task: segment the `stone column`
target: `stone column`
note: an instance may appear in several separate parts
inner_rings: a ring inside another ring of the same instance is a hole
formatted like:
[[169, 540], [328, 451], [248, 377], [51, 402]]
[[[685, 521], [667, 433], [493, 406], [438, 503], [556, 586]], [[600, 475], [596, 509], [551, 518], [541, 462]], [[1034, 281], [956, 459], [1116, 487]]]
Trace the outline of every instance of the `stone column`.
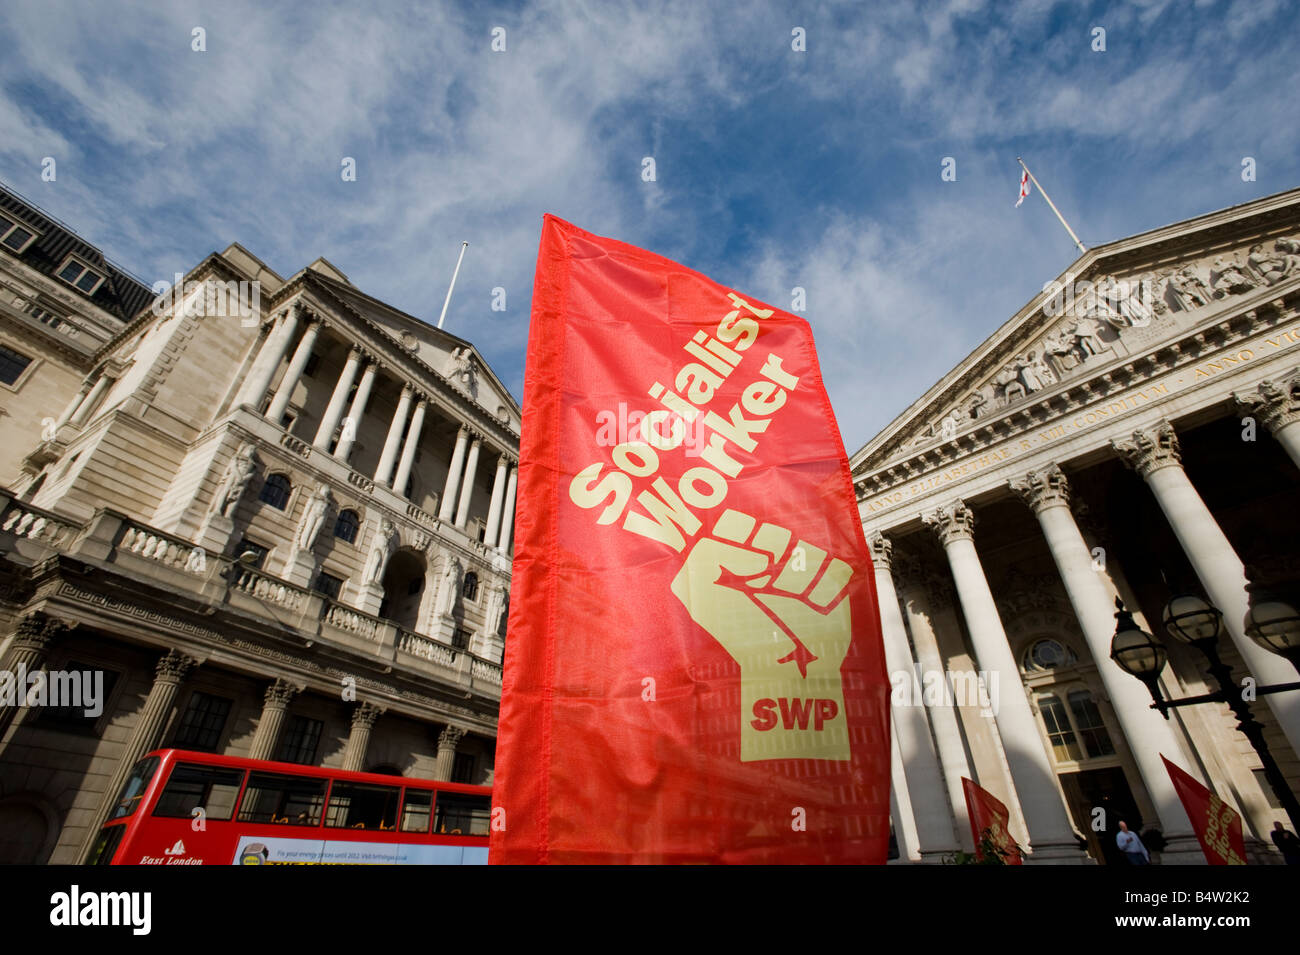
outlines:
[[960, 500], [923, 516], [923, 521], [937, 533], [948, 559], [979, 666], [983, 671], [999, 673], [1002, 691], [997, 704], [995, 720], [1029, 832], [1031, 853], [1026, 862], [1080, 863], [1088, 860], [1075, 838], [1051, 762], [1046, 751], [973, 541], [974, 513]]
[[287, 350], [300, 318], [301, 306], [295, 302], [267, 338], [245, 380], [244, 386], [239, 393], [236, 404], [259, 406]]
[[[913, 800], [911, 807], [918, 838], [917, 849], [923, 862], [941, 863], [943, 855], [957, 851], [958, 842], [945, 796], [945, 784], [933, 743], [920, 688], [911, 697], [911, 705], [890, 707], [907, 783], [906, 790]], [[905, 678], [909, 686], [913, 683], [915, 670], [893, 579], [891, 566], [892, 546], [890, 541], [877, 532], [869, 540], [872, 553], [887, 668], [892, 685]]]
[[[1111, 443], [1126, 464], [1139, 473], [1151, 489], [1211, 602], [1223, 613], [1223, 625], [1259, 685], [1295, 682], [1295, 669], [1287, 660], [1260, 647], [1245, 634], [1245, 621], [1249, 605], [1244, 565], [1182, 468], [1177, 434], [1167, 421], [1150, 430], [1134, 432], [1132, 438]], [[1281, 693], [1264, 696], [1294, 751], [1300, 755], [1300, 693]]]
[[402, 389], [389, 429], [378, 466], [373, 478], [377, 484], [387, 485], [391, 476], [413, 395], [413, 389], [407, 383]]
[[70, 417], [68, 423], [78, 427], [83, 425], [96, 408], [105, 393], [113, 381], [106, 372], [101, 372], [100, 376], [89, 393]]
[[333, 457], [348, 464], [379, 366], [373, 359], [366, 363], [362, 376], [343, 424], [343, 429]]
[[[932, 622], [933, 606], [940, 598], [933, 593], [922, 598], [918, 593], [921, 587], [919, 577], [910, 589], [910, 595], [904, 598], [905, 617], [911, 634], [917, 662], [924, 677], [936, 681], [945, 694], [937, 705], [926, 705], [948, 797], [948, 810], [952, 813], [954, 830], [963, 849], [973, 851], [961, 778], [975, 778], [969, 765], [956, 710], [948, 701], [953, 698], [944, 662]], [[923, 601], [924, 607], [917, 605]]]
[[453, 518], [460, 477], [462, 472], [468, 441], [468, 430], [462, 425], [458, 431], [451, 461], [448, 472], [440, 505], [438, 516], [441, 521], [449, 521]]
[[311, 354], [322, 327], [322, 321], [311, 321], [296, 348], [278, 388], [267, 411], [266, 418], [278, 426], [282, 416], [287, 409], [293, 391], [299, 380]]
[[463, 528], [468, 518], [481, 443], [481, 438], [475, 436], [470, 447], [464, 475], [461, 484], [459, 500], [455, 522], [457, 526]]
[[501, 522], [501, 509], [505, 492], [506, 475], [509, 465], [508, 457], [504, 453], [499, 456], [490, 501], [484, 541], [489, 546], [495, 546]]
[[71, 628], [66, 624], [39, 612], [26, 615], [21, 619], [0, 666], [0, 670], [12, 675], [15, 682], [15, 705], [0, 706], [0, 740], [16, 715], [27, 685], [19, 682], [23, 674], [30, 674], [41, 669], [50, 645], [55, 639]]
[[416, 404], [406, 436], [396, 474], [393, 481], [393, 490], [400, 495], [404, 494], [407, 481], [410, 475], [419, 441], [427, 408], [427, 399], [421, 397]]
[[434, 771], [434, 779], [440, 781], [451, 781], [457, 747], [466, 734], [467, 730], [448, 724], [439, 735], [437, 753]]
[[287, 710], [294, 697], [304, 688], [292, 684], [281, 678], [277, 678], [265, 691], [264, 704], [248, 754], [249, 759], [272, 760]]
[[352, 714], [350, 734], [346, 744], [342, 762], [343, 771], [358, 772], [364, 771], [365, 756], [372, 728], [377, 718], [385, 712], [385, 708], [368, 702], [362, 702], [354, 709]]
[[503, 507], [503, 512], [499, 538], [496, 545], [502, 552], [508, 553], [509, 549], [516, 495], [518, 468], [516, 461], [510, 471]]
[[1300, 468], [1300, 397], [1300, 369], [1295, 369], [1281, 382], [1263, 380], [1255, 393], [1235, 393], [1234, 397], [1240, 415], [1259, 418], [1287, 452], [1295, 464]]
[[313, 447], [327, 451], [341, 417], [362, 356], [360, 349], [353, 347], [350, 351], [323, 415], [313, 440]]
[[129, 739], [124, 745], [115, 771], [105, 790], [92, 826], [88, 831], [81, 847], [81, 858], [85, 858], [98, 835], [98, 831], [113, 808], [134, 765], [146, 753], [158, 747], [172, 709], [178, 688], [188, 673], [199, 661], [175, 649], [171, 649], [159, 659], [155, 672], [155, 680]]
[[56, 421], [56, 429], [71, 420], [87, 397], [92, 388], [92, 382], [86, 379], [82, 384], [77, 394], [68, 405]]
[[[1120, 669], [1108, 658], [1116, 625], [1113, 604], [1069, 506], [1068, 481], [1058, 466], [1054, 464], [1009, 483], [1012, 489], [1033, 510], [1039, 522], [1109, 698], [1159, 818], [1160, 829], [1170, 844], [1165, 857], [1183, 863], [1199, 863], [1203, 858], [1194, 831], [1162, 761], [1162, 755], [1194, 777], [1201, 775], [1186, 757], [1167, 720], [1150, 707], [1150, 695], [1142, 683]], [[1114, 820], [1107, 820], [1106, 838], [1114, 838]]]
[[894, 824], [893, 831], [899, 854], [898, 864], [921, 862], [923, 858], [918, 848], [919, 840], [903, 761], [897, 737], [896, 725], [891, 725], [890, 739], [891, 743], [891, 819]]

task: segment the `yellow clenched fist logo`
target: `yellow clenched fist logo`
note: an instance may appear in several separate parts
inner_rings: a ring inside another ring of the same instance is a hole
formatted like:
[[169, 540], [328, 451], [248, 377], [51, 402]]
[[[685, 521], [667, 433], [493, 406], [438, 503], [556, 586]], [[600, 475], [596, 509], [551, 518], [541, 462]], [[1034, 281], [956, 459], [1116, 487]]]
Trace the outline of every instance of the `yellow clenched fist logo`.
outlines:
[[851, 756], [840, 671], [851, 641], [851, 608], [845, 595], [853, 570], [847, 563], [804, 541], [792, 546], [791, 531], [730, 509], [717, 520], [711, 535], [696, 542], [670, 587], [695, 621], [725, 648], [742, 670], [742, 761], [777, 759], [849, 760]]

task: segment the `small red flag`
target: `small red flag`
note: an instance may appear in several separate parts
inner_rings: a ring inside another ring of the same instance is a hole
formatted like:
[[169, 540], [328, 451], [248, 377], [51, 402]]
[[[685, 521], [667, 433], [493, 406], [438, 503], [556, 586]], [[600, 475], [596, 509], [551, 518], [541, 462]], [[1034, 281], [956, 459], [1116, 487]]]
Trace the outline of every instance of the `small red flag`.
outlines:
[[889, 834], [889, 695], [870, 556], [862, 532], [848, 462], [820, 375], [809, 325], [668, 260], [546, 216], [541, 237], [525, 378], [512, 593], [496, 761], [491, 861], [498, 863], [693, 862], [885, 862]]
[[962, 776], [962, 784], [972, 831], [976, 857], [983, 861], [985, 857], [983, 846], [986, 837], [994, 847], [1002, 852], [1005, 865], [1023, 865], [1020, 848], [1009, 832], [1009, 810], [1001, 801], [968, 778]]
[[1209, 865], [1246, 865], [1242, 821], [1240, 815], [1201, 783], [1162, 755], [1162, 759], [1193, 827]]

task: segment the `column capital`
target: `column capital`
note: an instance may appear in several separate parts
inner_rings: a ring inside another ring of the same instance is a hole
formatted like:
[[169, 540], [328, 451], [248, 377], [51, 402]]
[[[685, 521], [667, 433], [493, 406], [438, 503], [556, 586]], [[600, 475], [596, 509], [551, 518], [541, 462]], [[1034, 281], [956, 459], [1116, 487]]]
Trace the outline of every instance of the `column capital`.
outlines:
[[371, 729], [378, 718], [386, 712], [386, 707], [369, 702], [362, 702], [353, 709], [351, 719], [351, 727], [358, 728]]
[[190, 670], [199, 664], [198, 660], [180, 651], [173, 648], [160, 658], [155, 669], [156, 683], [179, 683], [183, 681]]
[[45, 651], [53, 640], [75, 626], [56, 619], [40, 611], [23, 616], [18, 625], [11, 645], [38, 651]]
[[949, 504], [938, 508], [922, 516], [922, 522], [936, 533], [941, 544], [946, 548], [951, 544], [959, 540], [973, 540], [973, 529], [975, 522], [975, 515], [963, 500], [959, 499]]
[[889, 572], [892, 568], [892, 542], [878, 530], [872, 532], [867, 539], [873, 564], [876, 569], [884, 569]]
[[409, 401], [416, 391], [410, 382], [403, 380], [402, 385], [401, 396], [406, 398]]
[[1260, 418], [1270, 432], [1274, 433], [1286, 426], [1300, 420], [1300, 367], [1279, 381], [1268, 379], [1260, 382], [1256, 392], [1233, 393], [1238, 411], [1241, 415], [1250, 415]]
[[1163, 421], [1151, 429], [1135, 431], [1130, 439], [1112, 440], [1112, 447], [1124, 463], [1145, 478], [1158, 469], [1172, 466], [1181, 467], [1181, 457], [1177, 433], [1168, 421]]
[[445, 748], [454, 749], [458, 746], [467, 733], [465, 729], [449, 724], [440, 733], [438, 737], [438, 747], [440, 750]]
[[296, 685], [282, 678], [276, 678], [265, 690], [264, 701], [267, 706], [286, 708], [304, 687]]
[[1031, 471], [1022, 478], [1010, 480], [1009, 486], [1036, 515], [1046, 507], [1058, 506], [1069, 506], [1069, 481], [1056, 463], [1052, 463], [1042, 469]]

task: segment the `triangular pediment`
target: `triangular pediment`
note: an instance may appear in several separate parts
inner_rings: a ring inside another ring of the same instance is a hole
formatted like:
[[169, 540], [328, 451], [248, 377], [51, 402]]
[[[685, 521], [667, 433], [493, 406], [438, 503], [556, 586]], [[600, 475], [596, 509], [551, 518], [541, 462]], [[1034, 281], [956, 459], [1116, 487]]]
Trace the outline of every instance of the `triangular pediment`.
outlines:
[[1053, 394], [1127, 362], [1220, 316], [1234, 315], [1257, 299], [1266, 302], [1300, 281], [1300, 193], [1297, 189], [1121, 240], [1088, 251], [926, 393], [852, 457], [855, 475], [872, 471], [896, 459], [958, 439], [996, 419], [1052, 399]]

